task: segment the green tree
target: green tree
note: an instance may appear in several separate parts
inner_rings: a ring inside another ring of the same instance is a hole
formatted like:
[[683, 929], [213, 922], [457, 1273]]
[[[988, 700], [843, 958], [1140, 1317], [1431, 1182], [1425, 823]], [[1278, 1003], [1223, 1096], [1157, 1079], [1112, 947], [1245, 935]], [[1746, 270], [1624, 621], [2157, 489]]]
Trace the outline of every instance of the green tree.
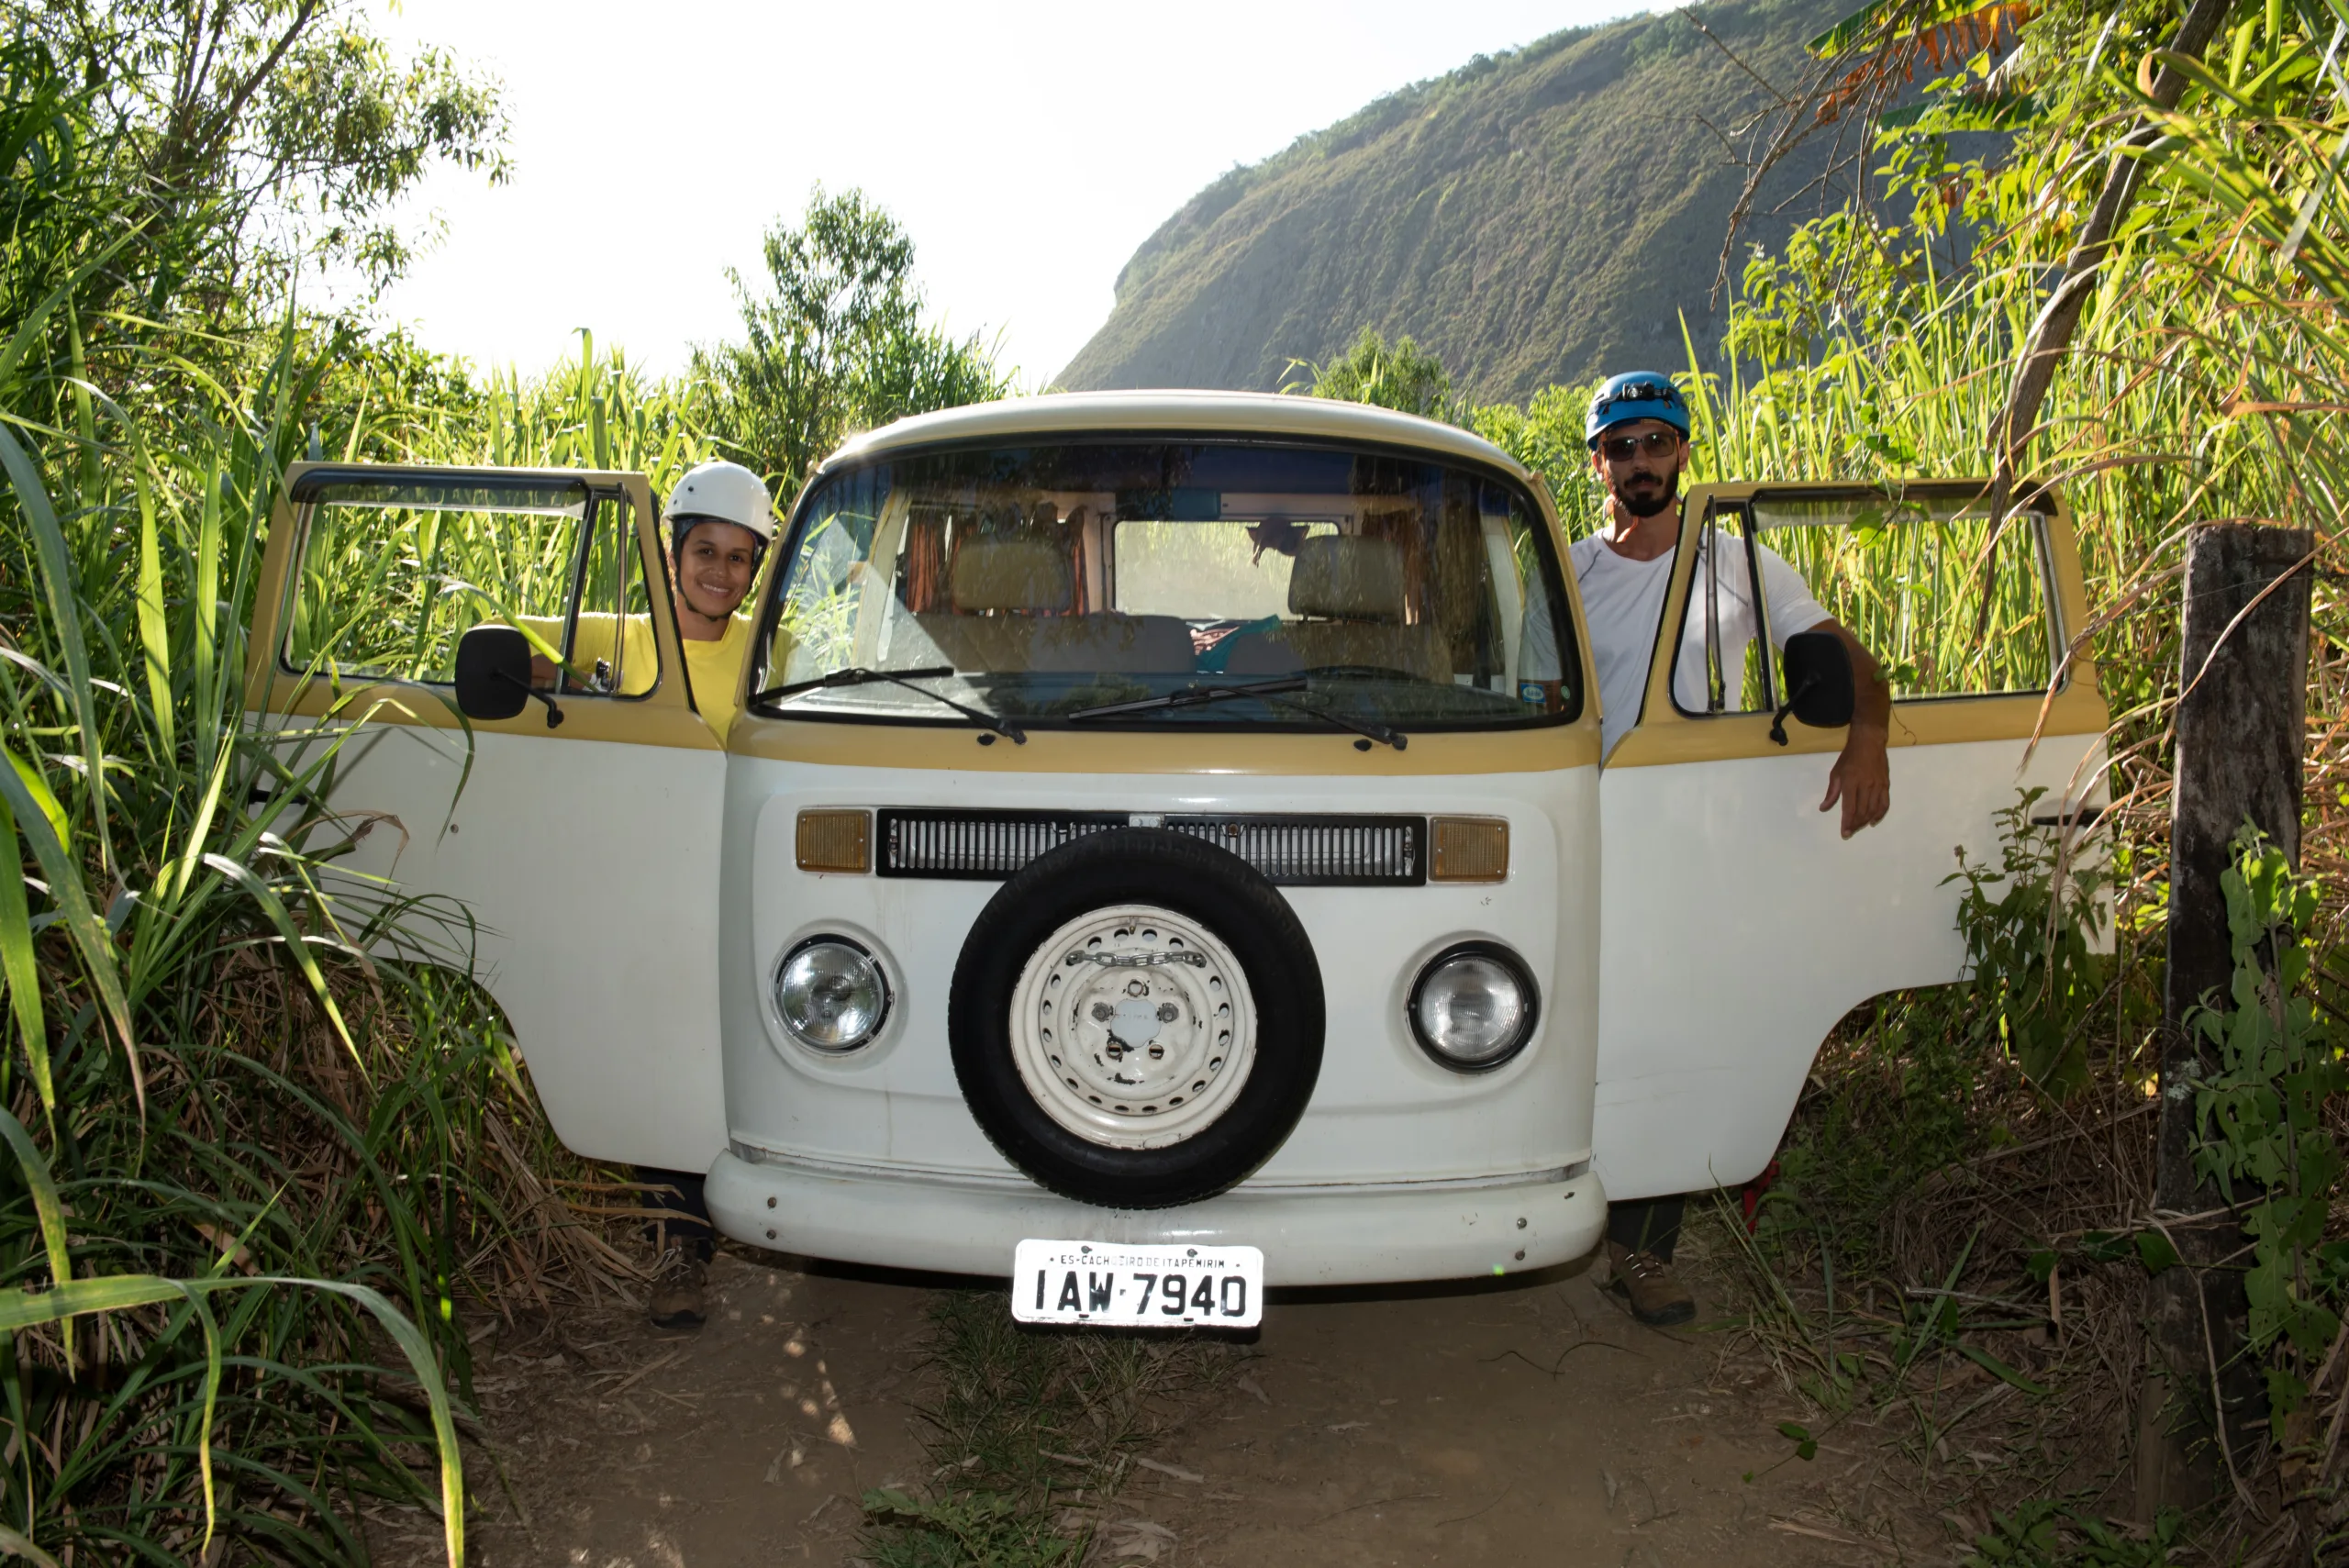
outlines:
[[162, 231], [196, 214], [227, 242], [217, 254], [228, 284], [250, 284], [250, 271], [309, 259], [358, 263], [379, 284], [395, 277], [412, 255], [407, 239], [385, 219], [385, 208], [442, 158], [501, 182], [508, 169], [501, 149], [506, 127], [494, 83], [467, 72], [439, 49], [401, 59], [371, 28], [360, 0], [44, 0], [33, 6], [0, 0], [0, 33], [42, 44], [83, 79], [103, 173], [135, 194], [147, 226]]
[[1288, 363], [1292, 373], [1303, 372], [1283, 386], [1283, 391], [1370, 405], [1454, 423], [1465, 422], [1466, 409], [1455, 394], [1451, 376], [1436, 356], [1421, 348], [1407, 334], [1389, 345], [1375, 328], [1366, 326], [1343, 355], [1325, 365], [1297, 359]]
[[958, 339], [925, 317], [924, 300], [913, 283], [913, 242], [891, 216], [856, 189], [829, 196], [818, 186], [799, 226], [777, 223], [763, 242], [764, 292], [759, 293], [729, 268], [739, 302], [744, 338], [695, 351], [695, 372], [711, 386], [714, 427], [787, 495], [848, 435], [907, 415], [1003, 396], [1012, 382], [976, 335]]
[[1597, 385], [1552, 385], [1540, 392], [1523, 407], [1504, 404], [1481, 406], [1470, 411], [1464, 422], [1541, 478], [1550, 490], [1568, 536], [1577, 539], [1599, 527], [1601, 494], [1592, 470], [1584, 431], [1585, 417]]
[[410, 261], [412, 236], [389, 221], [389, 206], [442, 159], [502, 180], [504, 121], [494, 87], [434, 50], [400, 59], [368, 26], [361, 0], [0, 0], [0, 341], [21, 344], [12, 364], [17, 380], [74, 368], [183, 324], [208, 335], [196, 357], [216, 364], [220, 351], [208, 337], [281, 320], [295, 274], [304, 267], [346, 267], [379, 288]]

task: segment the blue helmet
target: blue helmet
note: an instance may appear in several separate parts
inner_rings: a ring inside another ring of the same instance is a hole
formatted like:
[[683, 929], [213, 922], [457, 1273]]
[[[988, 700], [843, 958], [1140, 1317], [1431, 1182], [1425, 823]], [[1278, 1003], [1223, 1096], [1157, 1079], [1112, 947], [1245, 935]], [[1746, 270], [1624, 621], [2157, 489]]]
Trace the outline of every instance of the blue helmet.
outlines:
[[1601, 433], [1611, 425], [1643, 418], [1662, 421], [1676, 428], [1685, 439], [1692, 429], [1686, 403], [1667, 375], [1642, 372], [1619, 374], [1609, 378], [1595, 395], [1586, 417], [1586, 446], [1595, 450]]

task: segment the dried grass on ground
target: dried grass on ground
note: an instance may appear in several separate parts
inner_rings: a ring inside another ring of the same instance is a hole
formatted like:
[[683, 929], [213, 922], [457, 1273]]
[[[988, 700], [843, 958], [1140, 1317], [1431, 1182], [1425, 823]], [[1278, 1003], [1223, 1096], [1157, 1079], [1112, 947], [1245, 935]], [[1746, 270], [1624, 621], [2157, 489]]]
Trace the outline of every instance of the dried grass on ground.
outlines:
[[1870, 1462], [1838, 1491], [1837, 1522], [1898, 1555], [1938, 1538], [1969, 1562], [2137, 1563], [2309, 1561], [2307, 1541], [2340, 1528], [2349, 1391], [2340, 1345], [2315, 1383], [2323, 1462], [2284, 1467], [2264, 1445], [2214, 1517], [2169, 1528], [2136, 1515], [2133, 1468], [2148, 1354], [2144, 1328], [2149, 1265], [2167, 1266], [2149, 1215], [2155, 1101], [2142, 1073], [2109, 1070], [2068, 1100], [2047, 1096], [2005, 1060], [1973, 1055], [1956, 1028], [1968, 998], [1958, 989], [1881, 998], [1847, 1017], [1823, 1050], [1787, 1137], [1782, 1182], [1763, 1199], [1752, 1234], [1736, 1202], [1716, 1206], [1703, 1234], [1743, 1314], [1724, 1353], [1759, 1358], [1815, 1413], [1808, 1436], [1872, 1451]]

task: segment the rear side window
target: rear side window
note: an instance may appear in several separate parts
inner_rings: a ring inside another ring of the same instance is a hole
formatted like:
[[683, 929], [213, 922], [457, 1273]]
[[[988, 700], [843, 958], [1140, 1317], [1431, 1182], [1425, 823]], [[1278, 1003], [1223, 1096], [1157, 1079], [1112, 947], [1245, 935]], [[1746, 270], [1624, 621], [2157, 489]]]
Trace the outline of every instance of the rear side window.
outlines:
[[636, 695], [652, 689], [659, 676], [643, 562], [628, 496], [580, 484], [307, 475], [295, 495], [303, 545], [281, 654], [294, 673], [451, 684], [458, 642], [472, 627], [486, 623], [520, 626], [562, 673], [561, 690], [577, 694]]

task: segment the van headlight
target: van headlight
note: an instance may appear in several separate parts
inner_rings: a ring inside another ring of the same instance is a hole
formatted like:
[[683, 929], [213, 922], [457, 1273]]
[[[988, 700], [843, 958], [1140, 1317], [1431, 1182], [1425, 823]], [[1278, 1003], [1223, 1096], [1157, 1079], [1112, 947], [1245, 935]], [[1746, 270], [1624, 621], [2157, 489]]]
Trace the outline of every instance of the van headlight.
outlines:
[[1411, 1029], [1419, 1045], [1440, 1064], [1458, 1072], [1483, 1072], [1500, 1066], [1520, 1051], [1531, 1036], [1538, 1010], [1536, 987], [1522, 961], [1508, 948], [1490, 941], [1460, 942], [1438, 954], [1422, 969], [1413, 986], [1408, 1006]]
[[891, 999], [886, 977], [880, 964], [863, 946], [841, 936], [818, 936], [801, 942], [787, 954], [776, 973], [774, 990], [777, 1013], [787, 1030], [802, 1043], [821, 1052], [837, 1053], [856, 1050], [874, 1040], [886, 1018]]

